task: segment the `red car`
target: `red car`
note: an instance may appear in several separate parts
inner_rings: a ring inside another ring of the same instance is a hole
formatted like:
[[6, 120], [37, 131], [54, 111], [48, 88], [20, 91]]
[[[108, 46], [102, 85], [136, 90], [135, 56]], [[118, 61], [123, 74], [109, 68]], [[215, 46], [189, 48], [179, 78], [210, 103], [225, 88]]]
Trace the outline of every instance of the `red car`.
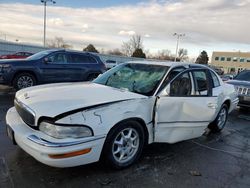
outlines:
[[18, 53], [5, 55], [0, 56], [0, 59], [24, 59], [34, 54], [27, 52], [16, 52]]

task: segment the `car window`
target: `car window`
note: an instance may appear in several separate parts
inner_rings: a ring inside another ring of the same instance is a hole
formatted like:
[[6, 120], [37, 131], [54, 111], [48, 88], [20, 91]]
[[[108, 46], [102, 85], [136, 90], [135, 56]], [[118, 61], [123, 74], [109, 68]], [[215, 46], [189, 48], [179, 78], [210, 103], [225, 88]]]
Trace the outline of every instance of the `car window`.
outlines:
[[72, 54], [70, 55], [71, 57], [71, 61], [70, 61], [71, 63], [80, 64], [89, 64], [96, 63], [96, 60], [92, 57], [87, 56], [89, 55], [81, 54]]
[[54, 54], [49, 56], [48, 58], [48, 62], [51, 63], [59, 64], [63, 64], [67, 63], [67, 58], [65, 53], [56, 53]]
[[181, 96], [179, 97], [185, 96], [189, 96], [191, 95], [192, 87], [190, 76], [188, 72], [185, 73], [175, 79], [170, 85], [170, 96]]
[[205, 70], [195, 70], [197, 71], [192, 71], [194, 81], [195, 85], [195, 95], [208, 95], [208, 81], [207, 77], [206, 72]]
[[210, 71], [212, 78], [213, 82], [213, 86], [214, 88], [220, 86], [220, 83], [218, 78], [214, 72], [212, 71]]
[[171, 81], [171, 80], [181, 72], [185, 70], [185, 68], [183, 67], [178, 67], [173, 69], [172, 69], [168, 75], [167, 78], [167, 80]]
[[160, 91], [166, 87], [168, 83], [180, 73], [186, 69], [185, 67], [177, 67], [175, 68], [174, 68], [169, 72], [161, 86], [159, 90]]
[[241, 72], [233, 79], [237, 80], [250, 81], [250, 72], [246, 71], [242, 71], [244, 72]]
[[89, 57], [89, 63], [97, 63], [96, 59], [92, 57], [89, 56], [88, 59]]

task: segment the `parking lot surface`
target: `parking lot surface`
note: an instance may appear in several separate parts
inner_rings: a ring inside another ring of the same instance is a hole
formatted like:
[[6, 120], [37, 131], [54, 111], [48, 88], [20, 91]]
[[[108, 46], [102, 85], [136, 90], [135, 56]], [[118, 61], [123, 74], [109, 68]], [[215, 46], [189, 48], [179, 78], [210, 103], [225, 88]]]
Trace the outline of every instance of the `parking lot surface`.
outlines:
[[100, 162], [88, 165], [71, 168], [62, 169], [49, 167], [38, 162], [17, 146], [13, 145], [6, 135], [5, 124], [5, 116], [8, 108], [12, 106], [15, 92], [10, 88], [6, 88], [0, 87], [0, 188], [5, 187], [65, 187], [242, 187], [250, 187], [250, 112], [237, 109], [230, 114], [226, 128], [219, 134], [212, 134], [195, 139], [173, 144], [153, 144], [146, 147], [142, 157], [137, 163], [127, 169], [118, 171], [111, 169]]

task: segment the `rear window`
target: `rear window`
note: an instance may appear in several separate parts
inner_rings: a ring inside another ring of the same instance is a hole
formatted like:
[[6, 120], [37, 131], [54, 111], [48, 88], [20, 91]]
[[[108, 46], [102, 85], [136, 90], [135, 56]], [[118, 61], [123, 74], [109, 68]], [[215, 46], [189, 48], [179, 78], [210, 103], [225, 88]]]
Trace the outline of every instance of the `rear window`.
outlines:
[[220, 83], [218, 78], [214, 72], [210, 71], [212, 78], [213, 82], [213, 86], [214, 88], [220, 86]]
[[208, 95], [208, 82], [206, 72], [202, 70], [201, 71], [199, 70], [195, 71], [197, 70], [193, 71], [194, 83], [195, 81], [196, 88], [196, 92], [199, 92], [196, 94], [201, 95]]
[[240, 73], [235, 77], [235, 80], [241, 80], [246, 81], [250, 81], [250, 71], [244, 71]]
[[93, 58], [86, 55], [78, 54], [73, 54], [69, 55], [71, 56], [71, 61], [70, 61], [71, 63], [82, 64], [89, 64], [96, 63], [96, 60]]

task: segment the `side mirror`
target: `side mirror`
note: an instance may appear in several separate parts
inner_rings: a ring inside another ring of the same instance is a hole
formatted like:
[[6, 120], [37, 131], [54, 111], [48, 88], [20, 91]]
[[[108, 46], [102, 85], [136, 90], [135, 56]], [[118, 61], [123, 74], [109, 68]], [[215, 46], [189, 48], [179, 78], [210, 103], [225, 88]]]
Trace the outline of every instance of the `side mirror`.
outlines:
[[50, 59], [46, 57], [45, 59], [44, 57], [44, 63], [46, 63], [46, 64], [52, 61]]

